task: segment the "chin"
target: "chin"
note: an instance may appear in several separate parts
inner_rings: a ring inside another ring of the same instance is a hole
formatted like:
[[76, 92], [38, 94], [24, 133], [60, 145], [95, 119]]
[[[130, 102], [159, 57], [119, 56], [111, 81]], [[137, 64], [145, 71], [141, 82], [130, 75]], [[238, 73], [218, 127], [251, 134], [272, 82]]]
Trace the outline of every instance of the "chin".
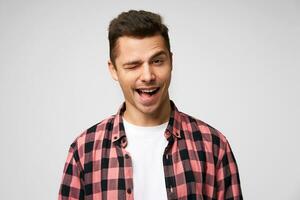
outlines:
[[157, 114], [155, 113], [159, 112], [159, 106], [155, 104], [155, 105], [146, 106], [142, 105], [139, 105], [138, 108], [141, 112], [147, 115]]

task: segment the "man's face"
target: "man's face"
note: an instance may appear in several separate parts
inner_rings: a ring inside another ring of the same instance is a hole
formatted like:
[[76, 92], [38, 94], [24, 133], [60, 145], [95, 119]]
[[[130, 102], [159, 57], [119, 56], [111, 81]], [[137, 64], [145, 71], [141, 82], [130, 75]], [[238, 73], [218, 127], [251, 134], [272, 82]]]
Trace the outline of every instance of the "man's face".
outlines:
[[169, 106], [169, 97], [168, 90], [171, 78], [172, 64], [172, 56], [169, 52], [161, 35], [150, 36], [152, 37], [139, 38], [123, 36], [118, 39], [117, 50], [117, 56], [115, 60], [115, 66], [109, 61], [109, 68], [113, 78], [118, 81], [122, 89], [125, 98], [126, 106], [126, 112], [128, 111], [134, 114], [152, 115], [153, 116], [160, 115], [162, 110], [166, 110], [164, 106]]

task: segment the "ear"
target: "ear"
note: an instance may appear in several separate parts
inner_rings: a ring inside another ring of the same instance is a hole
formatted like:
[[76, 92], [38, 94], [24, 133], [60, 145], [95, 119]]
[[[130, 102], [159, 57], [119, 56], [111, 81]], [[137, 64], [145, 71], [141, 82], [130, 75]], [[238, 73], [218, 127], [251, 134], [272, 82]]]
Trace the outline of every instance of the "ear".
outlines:
[[110, 73], [112, 77], [115, 81], [118, 81], [118, 76], [116, 67], [111, 61], [110, 59], [108, 62], [108, 66]]
[[173, 68], [173, 54], [174, 53], [170, 52], [170, 59], [171, 67], [171, 71]]

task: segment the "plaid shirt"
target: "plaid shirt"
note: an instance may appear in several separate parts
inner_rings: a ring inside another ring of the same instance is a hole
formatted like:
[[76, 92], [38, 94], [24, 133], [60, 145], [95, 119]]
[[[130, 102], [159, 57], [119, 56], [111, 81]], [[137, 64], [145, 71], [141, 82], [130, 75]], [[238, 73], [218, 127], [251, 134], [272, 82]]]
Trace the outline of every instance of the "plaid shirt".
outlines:
[[[165, 177], [165, 183], [168, 199], [193, 199], [210, 200], [214, 199], [239, 200], [243, 199], [241, 191], [240, 183], [237, 165], [235, 159], [228, 142], [224, 136], [217, 130], [209, 125], [188, 115], [178, 111], [174, 103], [171, 100], [172, 111], [167, 128], [164, 134], [165, 138], [168, 140], [168, 144], [162, 157]], [[67, 200], [84, 199], [88, 200], [125, 199], [132, 200], [134, 195], [133, 175], [132, 160], [130, 156], [130, 152], [126, 151], [127, 140], [122, 119], [122, 114], [125, 110], [125, 105], [124, 103], [118, 113], [84, 131], [71, 145], [65, 166], [62, 182], [60, 187], [59, 196], [59, 200]]]

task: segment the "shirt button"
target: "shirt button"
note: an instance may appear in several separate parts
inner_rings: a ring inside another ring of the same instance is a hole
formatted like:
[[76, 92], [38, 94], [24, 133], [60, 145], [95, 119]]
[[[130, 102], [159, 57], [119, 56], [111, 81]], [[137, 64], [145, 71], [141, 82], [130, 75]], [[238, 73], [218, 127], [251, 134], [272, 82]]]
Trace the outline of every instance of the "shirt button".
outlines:
[[128, 159], [129, 159], [129, 155], [127, 154], [125, 154], [125, 158]]
[[117, 139], [119, 138], [116, 136], [114, 136], [115, 141]]
[[131, 194], [132, 191], [131, 188], [128, 188], [127, 191], [128, 194]]

